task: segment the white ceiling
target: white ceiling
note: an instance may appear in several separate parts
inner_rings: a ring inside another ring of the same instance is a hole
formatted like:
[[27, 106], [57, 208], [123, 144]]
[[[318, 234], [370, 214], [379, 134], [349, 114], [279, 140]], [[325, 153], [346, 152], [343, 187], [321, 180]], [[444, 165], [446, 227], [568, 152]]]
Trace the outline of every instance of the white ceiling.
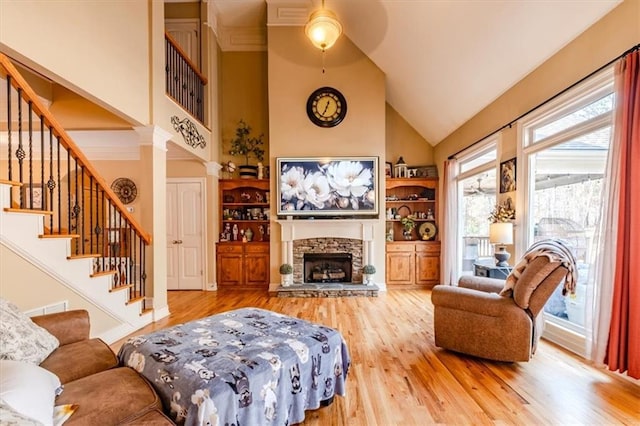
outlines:
[[[386, 75], [386, 101], [395, 109], [433, 146], [438, 143], [615, 7], [622, 0], [325, 0], [325, 7], [334, 11], [342, 22], [345, 35], [365, 53]], [[217, 25], [225, 28], [240, 27], [244, 29], [256, 27], [263, 32], [267, 21], [267, 6], [298, 5], [311, 11], [321, 6], [321, 0], [210, 0], [217, 12]]]

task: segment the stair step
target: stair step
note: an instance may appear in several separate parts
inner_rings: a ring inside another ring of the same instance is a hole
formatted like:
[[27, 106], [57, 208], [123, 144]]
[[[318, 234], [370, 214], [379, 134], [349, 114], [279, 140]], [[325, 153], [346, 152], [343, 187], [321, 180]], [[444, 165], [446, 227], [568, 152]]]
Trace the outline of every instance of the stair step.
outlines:
[[70, 238], [75, 239], [73, 238], [78, 238], [81, 236], [78, 234], [42, 234], [38, 236], [40, 237], [39, 238], [47, 239], [48, 238]]
[[139, 301], [145, 300], [144, 299], [144, 297], [135, 297], [126, 302], [127, 305], [135, 303]]
[[106, 271], [102, 271], [91, 274], [90, 277], [94, 278], [97, 277], [109, 275], [113, 275], [117, 274], [117, 271], [115, 270], [104, 270]]
[[53, 211], [41, 210], [30, 209], [10, 208], [6, 207], [5, 206], [4, 211], [10, 213], [24, 213], [33, 214], [50, 215], [48, 216], [53, 215]]
[[140, 316], [145, 316], [143, 315], [149, 314], [153, 312], [153, 308], [146, 308], [145, 310], [144, 308], [140, 314]]
[[118, 291], [125, 290], [132, 288], [133, 286], [132, 284], [129, 284], [125, 285], [121, 285], [110, 289], [109, 292], [114, 292]]
[[69, 260], [73, 260], [91, 258], [96, 258], [103, 257], [99, 254], [82, 254], [78, 255], [75, 255], [67, 256], [68, 261]]

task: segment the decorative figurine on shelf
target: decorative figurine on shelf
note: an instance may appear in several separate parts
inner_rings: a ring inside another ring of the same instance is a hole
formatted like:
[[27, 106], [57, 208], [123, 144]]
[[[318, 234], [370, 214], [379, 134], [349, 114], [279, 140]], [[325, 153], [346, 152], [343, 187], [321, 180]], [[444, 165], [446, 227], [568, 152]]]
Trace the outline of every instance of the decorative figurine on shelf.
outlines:
[[239, 230], [237, 224], [234, 224], [232, 229], [233, 237], [233, 241], [238, 241], [238, 236]]
[[436, 220], [435, 219], [432, 209], [428, 209], [426, 216], [426, 220], [432, 221]]
[[242, 229], [241, 231], [240, 229], [241, 241], [244, 243], [248, 242], [246, 234], [244, 229]]
[[264, 241], [264, 236], [265, 230], [263, 225], [259, 225], [258, 229], [260, 234], [259, 240], [262, 241]]
[[225, 241], [230, 241], [231, 239], [231, 227], [229, 223], [226, 223], [224, 229], [223, 233], [225, 237]]
[[246, 192], [242, 192], [240, 196], [242, 202], [246, 203], [250, 201], [251, 200], [251, 196], [250, 194]]
[[259, 192], [256, 192], [255, 194], [255, 198], [257, 203], [264, 203], [264, 199], [263, 195]]
[[253, 238], [253, 232], [251, 228], [247, 228], [247, 229], [245, 232], [246, 243], [247, 242], [251, 242]]

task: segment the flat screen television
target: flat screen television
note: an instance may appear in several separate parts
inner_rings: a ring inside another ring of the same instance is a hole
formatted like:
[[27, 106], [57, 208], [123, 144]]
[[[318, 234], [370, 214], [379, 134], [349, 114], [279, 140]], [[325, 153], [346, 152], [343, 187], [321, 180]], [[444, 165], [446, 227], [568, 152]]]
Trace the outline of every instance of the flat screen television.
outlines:
[[378, 177], [378, 157], [310, 157], [306, 158], [276, 158], [278, 200], [277, 215], [304, 218], [321, 217], [377, 217], [379, 210], [377, 181]]

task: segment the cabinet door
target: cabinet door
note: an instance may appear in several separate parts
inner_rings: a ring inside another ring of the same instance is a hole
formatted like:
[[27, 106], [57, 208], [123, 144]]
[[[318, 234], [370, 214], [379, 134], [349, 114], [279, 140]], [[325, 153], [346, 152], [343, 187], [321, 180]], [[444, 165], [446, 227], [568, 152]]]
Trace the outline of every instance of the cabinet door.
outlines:
[[414, 283], [415, 267], [415, 253], [412, 251], [405, 251], [403, 252], [388, 252], [386, 258], [386, 281], [388, 286], [399, 285], [410, 285]]
[[217, 257], [217, 267], [218, 275], [217, 280], [219, 286], [237, 286], [242, 285], [243, 279], [243, 258], [242, 254], [230, 253], [219, 253]]
[[431, 253], [424, 253], [418, 252], [416, 255], [416, 284], [433, 286], [439, 282], [440, 272], [440, 261], [439, 256]]
[[264, 287], [269, 285], [269, 257], [268, 253], [252, 253], [250, 252], [245, 255], [245, 283], [247, 287]]

